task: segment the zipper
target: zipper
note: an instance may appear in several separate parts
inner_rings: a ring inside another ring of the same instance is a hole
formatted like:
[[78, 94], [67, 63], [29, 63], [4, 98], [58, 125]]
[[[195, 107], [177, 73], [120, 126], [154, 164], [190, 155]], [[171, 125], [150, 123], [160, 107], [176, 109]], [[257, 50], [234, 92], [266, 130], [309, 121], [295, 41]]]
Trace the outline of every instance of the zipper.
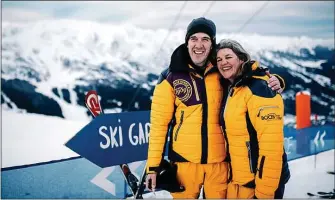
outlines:
[[225, 133], [222, 126], [220, 126], [222, 133], [225, 134]]
[[252, 159], [251, 150], [250, 141], [247, 141], [246, 144], [248, 151], [249, 164], [250, 168], [250, 172], [253, 173], [254, 173], [254, 171], [252, 165]]
[[200, 94], [201, 94], [202, 100], [202, 114], [201, 133], [201, 146], [202, 144], [201, 151], [201, 164], [207, 164], [208, 156], [208, 109], [207, 94], [207, 90], [205, 82], [205, 77], [203, 78], [201, 78], [201, 84], [203, 87], [203, 89]]
[[[227, 134], [225, 128], [226, 128], [224, 116], [225, 111], [227, 103], [228, 97], [229, 97], [228, 93], [226, 93], [223, 98], [221, 104], [221, 106], [225, 105], [224, 110], [222, 111], [220, 111], [220, 116], [222, 124], [220, 127], [224, 137], [226, 141], [225, 149], [226, 151], [226, 157], [224, 161], [228, 162], [229, 167], [228, 180], [228, 184], [232, 179], [232, 175], [233, 177], [232, 171], [229, 149], [229, 144]], [[228, 92], [230, 89], [230, 87], [228, 87]], [[223, 88], [226, 89], [226, 87]]]
[[224, 108], [223, 117], [224, 119], [225, 114], [228, 101], [229, 96], [230, 96], [232, 91], [232, 87], [230, 85], [228, 89], [228, 94], [226, 99]]
[[228, 99], [231, 95], [232, 96], [233, 89], [236, 85], [242, 81], [243, 80], [239, 80], [239, 81], [234, 84], [235, 85], [230, 85], [228, 88], [228, 94], [226, 99], [225, 104], [223, 115], [224, 118], [225, 115], [226, 108], [227, 106]]
[[258, 118], [260, 115], [261, 111], [262, 111], [269, 108], [280, 108], [277, 106], [264, 106], [260, 108], [259, 109], [257, 116]]
[[265, 156], [262, 156], [260, 163], [259, 176], [260, 179], [262, 179], [262, 176], [265, 159]]
[[184, 111], [182, 109], [181, 114], [181, 116], [180, 123], [177, 129], [175, 134], [174, 141], [178, 140], [177, 139], [178, 133], [179, 133], [179, 129], [180, 129], [183, 122]]
[[195, 92], [197, 102], [198, 101], [200, 101], [199, 94], [196, 84], [195, 80], [194, 79], [191, 74], [190, 75], [192, 82]]

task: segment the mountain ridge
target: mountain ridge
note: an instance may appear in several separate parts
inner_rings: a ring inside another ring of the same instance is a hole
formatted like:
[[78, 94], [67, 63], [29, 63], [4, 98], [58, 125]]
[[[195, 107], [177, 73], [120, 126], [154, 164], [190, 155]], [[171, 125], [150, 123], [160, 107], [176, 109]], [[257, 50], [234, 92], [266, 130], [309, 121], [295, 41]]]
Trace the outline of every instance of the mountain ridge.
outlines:
[[[161, 71], [169, 65], [171, 54], [178, 45], [184, 42], [184, 32], [180, 30], [174, 31], [141, 29], [131, 25], [109, 25], [83, 21], [61, 20], [52, 20], [26, 24], [17, 24], [3, 23], [2, 35], [1, 104], [4, 109], [12, 109], [14, 103], [18, 108], [29, 112], [57, 116], [68, 119], [83, 119], [84, 111], [84, 94], [91, 89], [96, 89], [101, 97], [101, 105], [107, 109], [118, 109], [122, 111], [149, 110], [154, 86]], [[216, 38], [232, 38], [240, 42], [250, 53], [253, 59], [259, 60], [261, 65], [269, 68], [271, 73], [276, 73], [284, 78], [287, 86], [283, 94], [285, 102], [285, 114], [294, 114], [294, 103], [295, 93], [302, 90], [309, 90], [312, 95], [312, 113], [325, 116], [328, 121], [334, 122], [335, 82], [331, 77], [335, 77], [334, 44], [334, 39], [318, 39], [303, 37], [262, 36], [255, 34], [233, 34], [219, 33]], [[71, 110], [79, 115], [70, 114], [65, 110]], [[168, 33], [168, 38], [164, 40]]]

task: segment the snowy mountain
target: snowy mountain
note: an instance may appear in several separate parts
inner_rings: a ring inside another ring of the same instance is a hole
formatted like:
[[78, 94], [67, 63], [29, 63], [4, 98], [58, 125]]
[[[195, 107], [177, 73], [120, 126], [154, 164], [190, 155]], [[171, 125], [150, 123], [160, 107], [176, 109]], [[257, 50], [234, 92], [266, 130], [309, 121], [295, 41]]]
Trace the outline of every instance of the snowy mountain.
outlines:
[[[170, 33], [166, 30], [150, 30], [140, 29], [130, 25], [111, 25], [101, 24], [85, 21], [54, 20], [22, 24], [2, 23], [2, 38], [1, 101], [2, 109], [56, 116], [73, 120], [86, 120], [90, 118], [84, 106], [84, 94], [91, 89], [96, 89], [101, 97], [101, 104], [106, 112], [118, 112], [150, 109], [152, 91], [160, 72], [169, 64], [171, 53], [178, 45], [184, 41], [184, 30], [174, 31]], [[232, 38], [238, 41], [250, 51], [253, 58], [259, 60], [262, 65], [270, 68], [271, 73], [276, 73], [282, 76], [286, 82], [286, 88], [283, 94], [285, 101], [285, 114], [290, 115], [295, 115], [295, 95], [297, 91], [308, 90], [312, 95], [312, 113], [322, 116], [328, 121], [335, 121], [335, 58], [334, 39], [327, 40], [302, 37], [290, 37], [232, 34], [221, 33], [217, 35], [217, 39]]]

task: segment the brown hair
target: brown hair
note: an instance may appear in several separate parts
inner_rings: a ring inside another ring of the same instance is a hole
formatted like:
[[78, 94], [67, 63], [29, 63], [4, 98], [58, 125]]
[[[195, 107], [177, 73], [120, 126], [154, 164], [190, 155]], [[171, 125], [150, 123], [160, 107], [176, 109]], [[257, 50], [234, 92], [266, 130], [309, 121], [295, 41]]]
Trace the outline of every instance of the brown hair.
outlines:
[[232, 50], [237, 56], [240, 60], [244, 61], [241, 66], [238, 70], [237, 72], [237, 76], [241, 75], [245, 65], [247, 63], [250, 61], [250, 56], [248, 52], [241, 46], [241, 44], [234, 40], [228, 39], [222, 39], [217, 45], [216, 49], [216, 53], [220, 50], [226, 48], [228, 48]]

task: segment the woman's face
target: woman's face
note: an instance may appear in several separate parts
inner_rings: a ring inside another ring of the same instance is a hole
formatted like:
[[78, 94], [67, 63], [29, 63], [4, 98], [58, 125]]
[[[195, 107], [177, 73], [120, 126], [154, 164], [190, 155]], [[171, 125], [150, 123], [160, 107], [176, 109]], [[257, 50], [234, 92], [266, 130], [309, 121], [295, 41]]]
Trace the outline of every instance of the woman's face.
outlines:
[[223, 77], [227, 79], [231, 82], [233, 82], [237, 75], [237, 73], [243, 62], [243, 60], [240, 60], [237, 56], [232, 50], [228, 48], [223, 48], [225, 49], [220, 49], [217, 54], [217, 65], [220, 72]]

